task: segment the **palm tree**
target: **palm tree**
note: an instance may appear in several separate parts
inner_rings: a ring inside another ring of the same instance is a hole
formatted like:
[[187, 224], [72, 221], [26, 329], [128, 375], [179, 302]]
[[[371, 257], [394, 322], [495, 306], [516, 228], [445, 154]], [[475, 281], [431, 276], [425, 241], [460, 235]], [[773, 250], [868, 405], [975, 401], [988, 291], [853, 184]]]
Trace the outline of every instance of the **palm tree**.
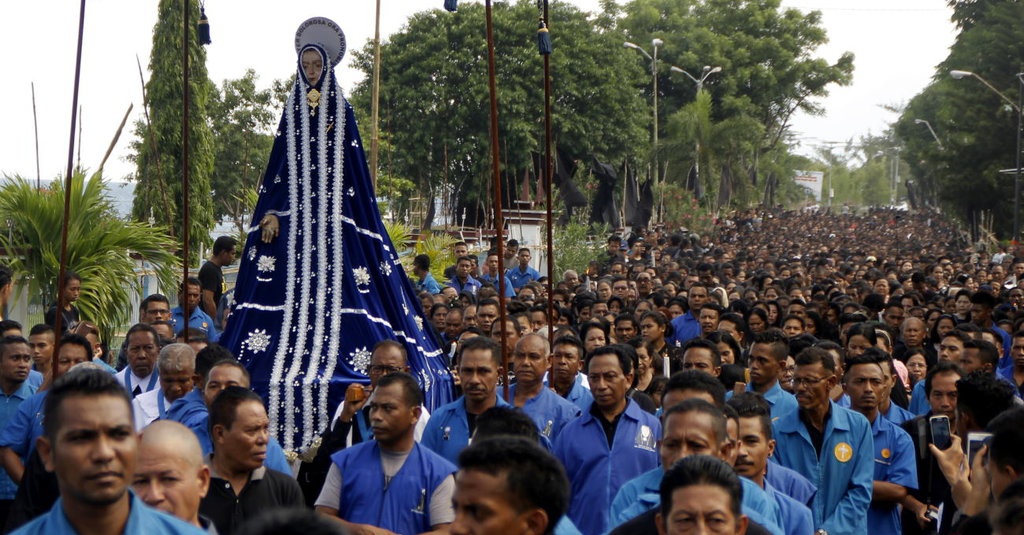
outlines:
[[[104, 182], [98, 172], [86, 180], [83, 173], [76, 171], [72, 178], [68, 241], [68, 268], [82, 276], [82, 292], [77, 304], [83, 317], [97, 324], [106, 332], [127, 325], [133, 306], [132, 295], [142, 292], [140, 277], [136, 270], [136, 258], [142, 258], [145, 268], [155, 271], [163, 288], [176, 288], [174, 269], [180, 264], [177, 244], [170, 239], [164, 229], [118, 219], [111, 200], [104, 194]], [[7, 254], [6, 260], [19, 278], [28, 279], [30, 295], [41, 295], [54, 300], [59, 269], [61, 234], [64, 205], [64, 180], [55, 180], [49, 187], [38, 190], [21, 176], [6, 176], [0, 188], [0, 217], [7, 221], [11, 232], [0, 236], [0, 245]]]

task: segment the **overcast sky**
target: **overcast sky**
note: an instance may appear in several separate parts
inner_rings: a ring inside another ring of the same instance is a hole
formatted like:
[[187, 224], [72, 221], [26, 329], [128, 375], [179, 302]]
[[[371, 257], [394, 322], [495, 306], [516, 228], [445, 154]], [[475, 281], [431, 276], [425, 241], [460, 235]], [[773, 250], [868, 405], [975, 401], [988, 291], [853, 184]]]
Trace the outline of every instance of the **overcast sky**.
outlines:
[[[845, 88], [832, 88], [832, 95], [822, 102], [828, 113], [823, 117], [794, 117], [793, 126], [808, 147], [821, 141], [842, 141], [870, 133], [880, 133], [896, 116], [882, 109], [880, 105], [904, 103], [930, 82], [936, 64], [945, 58], [955, 35], [944, 0], [864, 0], [844, 2], [837, 0], [783, 0], [783, 5], [804, 11], [820, 9], [831, 42], [814, 53], [832, 62], [845, 50], [856, 53], [854, 84]], [[5, 0], [0, 3], [0, 72], [6, 73], [0, 87], [0, 174], [18, 174], [34, 180], [36, 172], [31, 83], [35, 84], [42, 177], [49, 180], [66, 171], [79, 2], [52, 0], [45, 2], [21, 2]], [[146, 76], [158, 0], [91, 0], [87, 3], [80, 94], [82, 143], [74, 149], [84, 167], [96, 170], [129, 104], [136, 107], [106, 166], [107, 179], [118, 180], [132, 172], [132, 165], [124, 161], [132, 136], [130, 123], [141, 115], [142, 91], [135, 57], [140, 58]], [[362, 47], [373, 35], [375, 5], [372, 0], [343, 0], [332, 2], [301, 0], [206, 0], [214, 42], [207, 48], [209, 77], [218, 85], [225, 79], [238, 77], [249, 67], [256, 69], [262, 85], [293, 74], [295, 62], [293, 43], [295, 27], [306, 18], [321, 15], [334, 19], [345, 30], [350, 50]], [[413, 12], [443, 6], [443, 0], [382, 0], [382, 36], [398, 31]], [[348, 55], [338, 73], [344, 90], [349, 91], [362, 76], [349, 68]], [[596, 9], [598, 0], [568, 0], [586, 10]]]

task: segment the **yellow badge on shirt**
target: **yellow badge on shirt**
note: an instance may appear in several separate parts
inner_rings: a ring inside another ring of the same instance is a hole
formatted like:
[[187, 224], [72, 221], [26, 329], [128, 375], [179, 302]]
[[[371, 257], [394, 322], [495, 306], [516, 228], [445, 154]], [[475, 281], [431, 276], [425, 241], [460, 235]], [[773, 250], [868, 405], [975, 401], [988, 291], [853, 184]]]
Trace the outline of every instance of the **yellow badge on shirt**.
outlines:
[[841, 442], [835, 446], [834, 451], [834, 455], [836, 459], [840, 462], [845, 463], [851, 459], [853, 455], [853, 448], [849, 444], [844, 442]]
[[888, 459], [890, 458], [892, 454], [891, 450], [887, 448], [883, 448], [881, 451], [881, 455], [884, 459]]

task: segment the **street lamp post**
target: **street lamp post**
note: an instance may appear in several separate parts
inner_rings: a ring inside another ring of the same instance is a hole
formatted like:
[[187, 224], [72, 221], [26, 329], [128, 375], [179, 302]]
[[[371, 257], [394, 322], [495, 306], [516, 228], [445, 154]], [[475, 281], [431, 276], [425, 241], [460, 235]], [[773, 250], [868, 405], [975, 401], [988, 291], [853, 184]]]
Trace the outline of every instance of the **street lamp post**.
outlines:
[[636, 50], [645, 56], [651, 63], [651, 70], [653, 94], [652, 93], [653, 117], [653, 130], [652, 134], [653, 144], [653, 154], [652, 158], [653, 166], [653, 172], [652, 177], [656, 186], [660, 183], [660, 174], [658, 154], [659, 135], [658, 116], [658, 90], [657, 61], [658, 47], [664, 43], [661, 39], [655, 38], [652, 41], [652, 54], [648, 54], [641, 46], [631, 42], [624, 42], [624, 47]]
[[944, 146], [942, 144], [935, 131], [931, 125], [929, 121], [922, 119], [915, 119], [915, 124], [924, 124], [927, 128], [936, 142], [939, 150], [944, 150]]
[[967, 77], [973, 77], [982, 83], [990, 90], [995, 93], [1013, 109], [1017, 112], [1016, 150], [1015, 161], [1014, 197], [1013, 242], [1018, 242], [1020, 229], [1020, 205], [1021, 171], [1021, 138], [1022, 122], [1024, 122], [1024, 114], [1022, 110], [1021, 102], [1024, 91], [1024, 73], [1018, 73], [1016, 77], [1018, 81], [1018, 99], [1016, 103], [993, 86], [986, 80], [974, 72], [959, 70], [950, 70], [950, 76], [958, 80]]
[[[712, 67], [710, 66], [704, 66], [699, 78], [690, 75], [687, 71], [675, 66], [671, 66], [669, 71], [680, 73], [692, 80], [696, 85], [696, 92], [698, 96], [703, 89], [703, 86], [708, 77], [712, 74], [719, 73], [723, 69], [719, 66]], [[695, 157], [694, 168], [695, 184], [699, 183], [700, 177], [699, 159], [700, 153], [700, 138], [696, 135], [695, 150]]]

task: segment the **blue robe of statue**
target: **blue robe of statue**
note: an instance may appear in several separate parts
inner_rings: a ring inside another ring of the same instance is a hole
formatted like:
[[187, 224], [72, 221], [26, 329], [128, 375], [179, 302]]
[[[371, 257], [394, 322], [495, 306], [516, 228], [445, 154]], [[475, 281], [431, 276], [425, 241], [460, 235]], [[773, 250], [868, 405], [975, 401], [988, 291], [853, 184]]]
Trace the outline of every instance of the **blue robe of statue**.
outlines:
[[[425, 403], [430, 409], [451, 401], [453, 387], [440, 350], [425, 330], [422, 309], [381, 221], [353, 111], [338, 87], [330, 62], [325, 60], [318, 83], [310, 86], [300, 65], [295, 83], [282, 116], [243, 253], [230, 317], [220, 341], [251, 371], [252, 386], [266, 401], [272, 431], [286, 450], [305, 448], [326, 427], [349, 382], [364, 382], [374, 343], [391, 338], [405, 343], [411, 369], [425, 392]], [[259, 224], [266, 214], [275, 214], [280, 222], [280, 234], [269, 243], [262, 243]], [[319, 46], [307, 45], [302, 51], [313, 49], [328, 57]], [[319, 91], [319, 100], [307, 96]]]

